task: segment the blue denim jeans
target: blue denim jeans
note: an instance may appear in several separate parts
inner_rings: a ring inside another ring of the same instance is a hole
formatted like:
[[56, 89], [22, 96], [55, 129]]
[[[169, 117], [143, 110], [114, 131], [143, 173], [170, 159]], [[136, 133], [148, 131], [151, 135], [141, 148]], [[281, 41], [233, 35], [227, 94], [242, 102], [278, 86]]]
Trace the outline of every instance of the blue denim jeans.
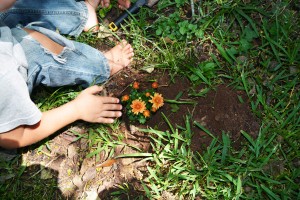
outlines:
[[87, 87], [91, 85], [101, 83], [107, 80], [110, 75], [110, 68], [107, 60], [101, 52], [88, 45], [67, 39], [54, 31], [49, 30], [39, 26], [35, 26], [37, 23], [30, 23], [26, 28], [38, 31], [64, 47], [62, 52], [57, 55], [47, 50], [38, 42], [19, 26], [15, 28], [11, 29], [14, 37], [22, 46], [26, 56], [28, 64], [27, 80], [27, 84], [30, 92], [37, 86], [41, 84], [52, 87], [56, 87], [70, 85], [82, 85], [83, 87]]
[[[60, 29], [60, 33], [75, 35], [80, 34], [86, 22], [87, 14], [87, 9], [84, 3], [73, 0], [43, 0], [39, 1], [35, 0], [18, 0], [15, 6], [6, 12], [0, 14], [0, 22], [1, 18], [7, 26], [11, 27], [12, 33], [14, 37], [21, 45], [25, 53], [28, 64], [27, 78], [26, 82], [30, 93], [37, 86], [41, 84], [52, 87], [56, 87], [70, 85], [80, 85], [87, 87], [94, 84], [98, 84], [107, 80], [110, 75], [110, 70], [107, 58], [101, 52], [94, 48], [85, 44], [67, 39], [54, 30]], [[22, 29], [24, 27], [40, 32], [59, 44], [64, 47], [62, 52], [58, 55], [49, 51]]]
[[66, 34], [74, 36], [78, 36], [83, 30], [88, 18], [88, 11], [84, 1], [66, 0], [17, 0], [13, 7], [4, 13], [0, 13], [0, 21], [2, 20], [8, 26], [12, 28], [19, 24], [25, 26], [29, 23], [39, 21], [44, 22], [43, 27], [54, 31], [58, 31], [62, 34]]

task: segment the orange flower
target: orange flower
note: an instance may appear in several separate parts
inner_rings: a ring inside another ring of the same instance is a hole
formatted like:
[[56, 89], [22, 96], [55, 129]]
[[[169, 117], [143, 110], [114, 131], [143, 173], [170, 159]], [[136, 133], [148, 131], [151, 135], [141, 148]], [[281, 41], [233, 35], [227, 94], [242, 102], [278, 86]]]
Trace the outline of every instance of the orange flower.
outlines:
[[150, 92], [146, 92], [145, 95], [147, 97], [151, 96]]
[[154, 88], [154, 89], [158, 88], [158, 83], [157, 82], [153, 82], [152, 84], [152, 88]]
[[139, 83], [135, 81], [133, 84], [133, 88], [135, 89], [139, 89]]
[[152, 107], [151, 110], [152, 112], [156, 112], [157, 110], [157, 108]]
[[138, 113], [143, 113], [146, 109], [146, 105], [144, 101], [137, 99], [135, 100], [133, 100], [131, 105], [130, 107], [132, 108], [132, 112], [136, 115], [140, 114]]
[[129, 95], [126, 95], [122, 96], [122, 101], [128, 101], [129, 99]]
[[149, 110], [145, 110], [143, 113], [143, 114], [146, 118], [149, 117], [150, 117], [150, 111]]
[[164, 100], [161, 94], [157, 93], [155, 93], [154, 96], [151, 96], [152, 99], [148, 101], [153, 104], [152, 107], [157, 109], [163, 106], [164, 104]]

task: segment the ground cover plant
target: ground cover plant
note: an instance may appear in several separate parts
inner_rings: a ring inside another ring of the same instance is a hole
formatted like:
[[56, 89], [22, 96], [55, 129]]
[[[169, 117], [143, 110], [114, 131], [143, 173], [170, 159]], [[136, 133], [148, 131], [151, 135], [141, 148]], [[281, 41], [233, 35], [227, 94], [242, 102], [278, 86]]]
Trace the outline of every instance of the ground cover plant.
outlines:
[[[136, 81], [146, 85], [156, 81], [160, 86], [156, 89], [165, 99], [164, 106], [143, 125], [132, 124], [125, 116], [112, 125], [97, 125], [78, 122], [59, 132], [56, 136], [31, 147], [19, 150], [19, 156], [6, 158], [10, 161], [1, 162], [1, 179], [0, 183], [1, 199], [94, 199], [95, 195], [103, 199], [300, 199], [300, 162], [299, 151], [300, 119], [300, 104], [299, 79], [300, 67], [299, 4], [295, 1], [224, 1], [220, 0], [208, 1], [161, 0], [153, 9], [143, 8], [123, 25], [121, 29], [108, 39], [98, 39], [94, 33], [85, 33], [75, 39], [103, 49], [122, 38], [129, 40], [135, 49], [135, 59], [132, 66], [118, 74], [104, 85], [108, 94], [120, 97], [129, 93], [131, 85]], [[33, 97], [37, 105], [43, 110], [51, 109], [73, 99], [82, 88], [40, 88]], [[108, 13], [99, 10], [99, 16], [111, 20], [116, 13], [114, 7]]]

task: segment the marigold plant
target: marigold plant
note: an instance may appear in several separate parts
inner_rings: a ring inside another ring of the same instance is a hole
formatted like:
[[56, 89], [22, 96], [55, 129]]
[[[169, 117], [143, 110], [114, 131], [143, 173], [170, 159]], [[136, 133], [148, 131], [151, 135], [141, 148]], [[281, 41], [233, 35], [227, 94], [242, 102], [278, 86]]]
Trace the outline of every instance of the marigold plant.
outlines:
[[142, 91], [141, 90], [139, 86], [140, 85], [139, 83], [135, 81], [131, 86], [131, 90], [129, 94], [126, 94], [121, 97], [121, 101], [123, 105], [126, 109], [126, 114], [131, 122], [138, 122], [142, 124], [143, 124], [147, 121], [146, 120], [150, 119], [153, 114], [160, 108], [164, 105], [164, 97], [155, 90], [158, 88], [158, 83], [154, 82], [155, 84], [152, 83], [150, 89], [146, 89]]

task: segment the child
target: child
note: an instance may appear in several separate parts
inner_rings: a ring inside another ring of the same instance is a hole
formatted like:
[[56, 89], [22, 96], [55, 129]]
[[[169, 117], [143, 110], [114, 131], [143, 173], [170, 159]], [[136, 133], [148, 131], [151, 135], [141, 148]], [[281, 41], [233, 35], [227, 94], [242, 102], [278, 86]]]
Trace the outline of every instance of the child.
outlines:
[[60, 107], [42, 113], [30, 99], [30, 93], [37, 85], [42, 84], [53, 87], [80, 84], [87, 87], [93, 83], [97, 84], [106, 80], [111, 75], [129, 65], [133, 56], [133, 49], [125, 40], [104, 54], [87, 45], [66, 39], [54, 31], [58, 29], [62, 33], [78, 36], [82, 30], [88, 30], [99, 22], [94, 18], [95, 10], [89, 9], [90, 2], [75, 2], [74, 0], [44, 1], [27, 0], [25, 4], [23, 1], [17, 1], [14, 7], [8, 10], [13, 4], [15, 0], [0, 0], [0, 46], [0, 133], [0, 147], [9, 148], [23, 147], [37, 142], [45, 138], [74, 121], [79, 120], [95, 123], [113, 123], [115, 118], [121, 116], [121, 106], [118, 99], [113, 97], [103, 97], [96, 95], [103, 89], [96, 85], [88, 88], [81, 92], [76, 99]]

